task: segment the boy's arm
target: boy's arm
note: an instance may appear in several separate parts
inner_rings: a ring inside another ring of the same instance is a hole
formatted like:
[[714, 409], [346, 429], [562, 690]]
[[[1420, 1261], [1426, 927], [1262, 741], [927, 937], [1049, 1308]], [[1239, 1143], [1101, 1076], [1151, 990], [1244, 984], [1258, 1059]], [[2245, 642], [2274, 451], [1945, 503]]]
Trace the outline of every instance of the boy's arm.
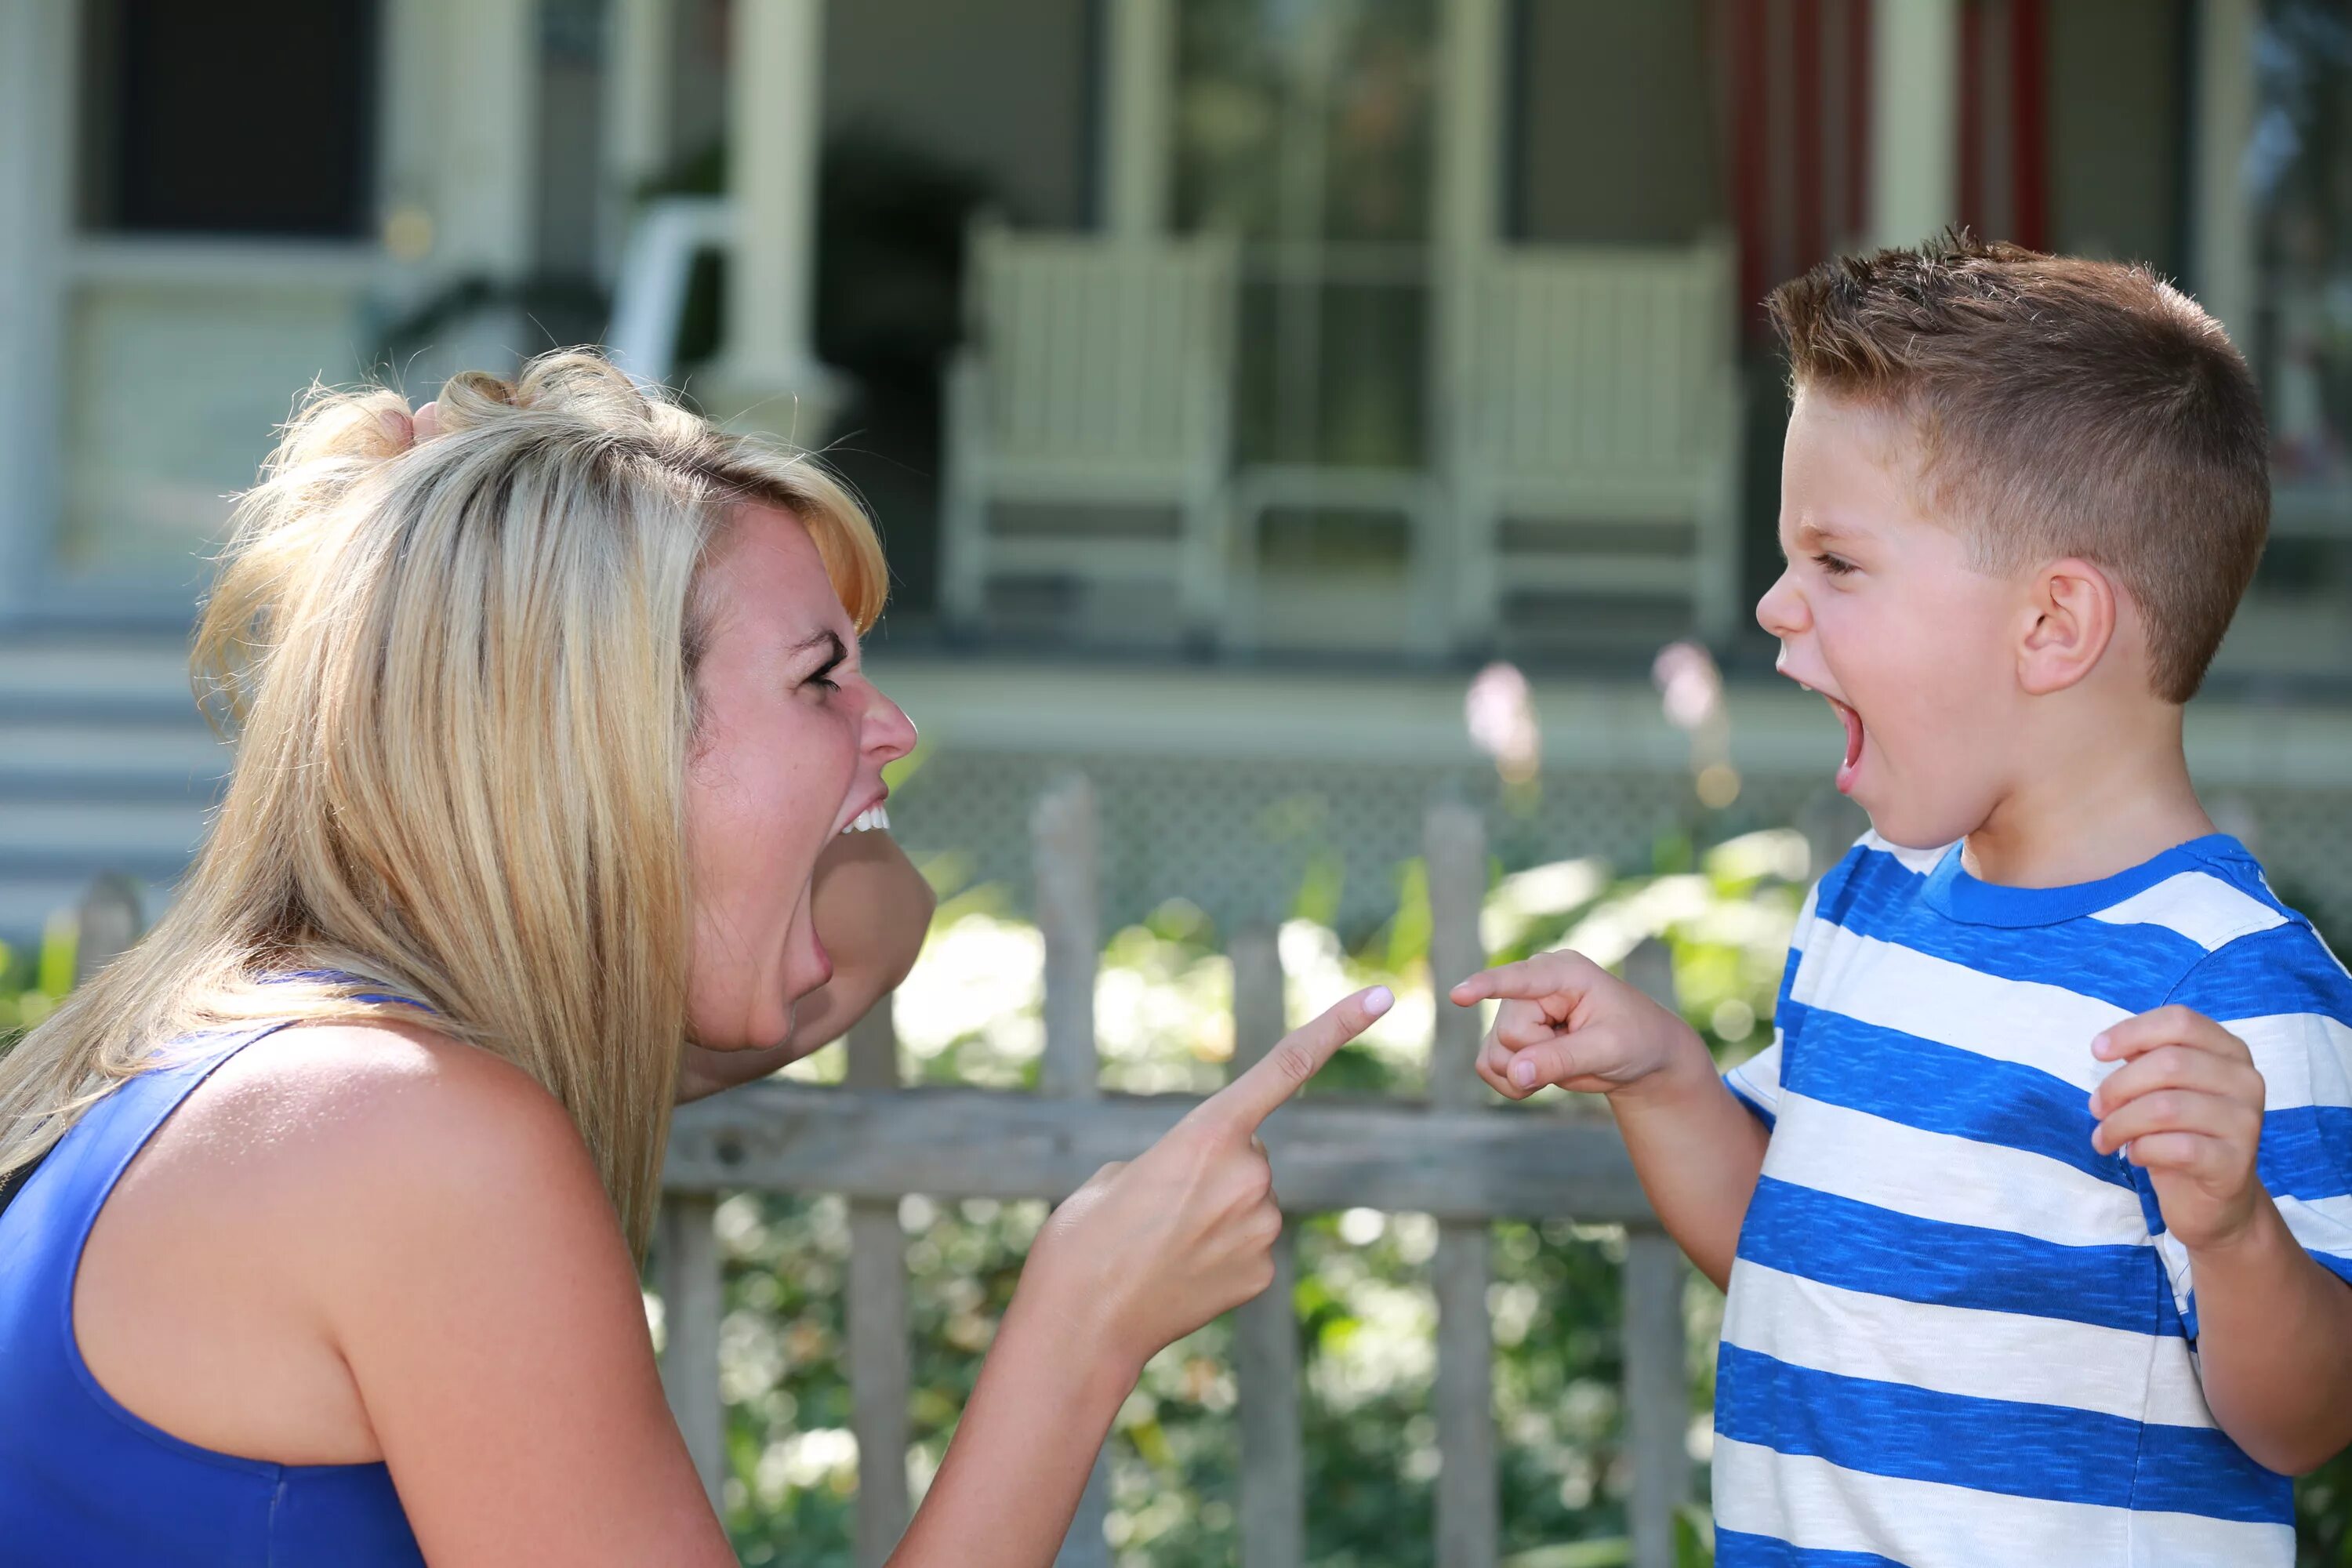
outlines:
[[1694, 1263], [1719, 1289], [1727, 1289], [1741, 1226], [1759, 1177], [1769, 1134], [1758, 1118], [1724, 1085], [1696, 1033], [1690, 1034], [1695, 1058], [1609, 1095], [1610, 1103], [1641, 1182], [1662, 1224]]
[[1703, 1041], [1683, 1019], [1581, 955], [1562, 950], [1483, 972], [1453, 987], [1452, 999], [1462, 1006], [1497, 997], [1503, 1002], [1478, 1060], [1479, 1074], [1509, 1099], [1522, 1100], [1546, 1084], [1607, 1095], [1643, 1186], [1662, 1223], [1697, 1267], [1719, 1287], [1727, 1285], [1740, 1227], [1759, 1175], [1768, 1137], [1764, 1125], [1723, 1084]]
[[798, 1002], [790, 1039], [768, 1049], [722, 1051], [688, 1047], [677, 1097], [681, 1103], [763, 1077], [837, 1038], [905, 978], [919, 952], [936, 900], [928, 883], [887, 830], [842, 834], [821, 854], [814, 871], [810, 914], [835, 967], [828, 983]]
[[2181, 1006], [2168, 1006], [2120, 1024], [2093, 1043], [2094, 1056], [2125, 1063], [2093, 1093], [2094, 1147], [2105, 1153], [2128, 1144], [2130, 1161], [2147, 1169], [2168, 1231], [2188, 1250], [2194, 1289], [2201, 1376], [2208, 1403], [2222, 1429], [2256, 1461], [2284, 1475], [2311, 1470], [2352, 1442], [2352, 1286], [2317, 1262], [2297, 1239], [2256, 1173], [2265, 1087], [2246, 1044], [2210, 1019]]
[[2244, 1231], [2232, 1241], [2189, 1248], [2198, 1307], [2202, 1383], [2219, 1425], [2256, 1461], [2284, 1475], [2314, 1469], [2352, 1443], [2352, 1287], [2317, 1263], [2292, 1235], [2266, 1194]]

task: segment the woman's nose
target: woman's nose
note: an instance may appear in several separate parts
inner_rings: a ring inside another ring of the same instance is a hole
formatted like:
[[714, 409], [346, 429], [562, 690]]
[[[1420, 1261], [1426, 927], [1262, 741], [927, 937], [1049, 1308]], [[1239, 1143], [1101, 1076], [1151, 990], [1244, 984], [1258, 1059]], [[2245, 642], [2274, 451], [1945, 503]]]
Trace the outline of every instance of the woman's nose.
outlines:
[[902, 709], [876, 688], [866, 716], [864, 740], [866, 750], [878, 753], [885, 763], [909, 754], [918, 742], [917, 729]]
[[1762, 629], [1776, 637], [1784, 639], [1801, 633], [1808, 624], [1808, 612], [1801, 594], [1793, 582], [1791, 574], [1785, 571], [1757, 605], [1756, 617]]

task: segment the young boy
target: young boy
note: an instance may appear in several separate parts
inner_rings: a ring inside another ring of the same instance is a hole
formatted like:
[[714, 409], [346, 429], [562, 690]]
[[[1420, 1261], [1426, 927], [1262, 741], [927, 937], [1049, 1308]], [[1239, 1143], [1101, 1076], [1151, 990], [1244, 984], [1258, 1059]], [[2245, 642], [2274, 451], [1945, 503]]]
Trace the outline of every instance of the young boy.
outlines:
[[1780, 531], [1788, 567], [1758, 608], [1789, 676], [1824, 696], [1845, 730], [1837, 784], [1868, 810], [1874, 828], [1818, 886], [1799, 921], [1770, 1048], [1720, 1079], [1692, 1029], [1579, 955], [1557, 952], [1470, 978], [1453, 1000], [1503, 999], [1480, 1070], [1513, 1099], [1546, 1084], [1605, 1093], [1661, 1220], [1728, 1297], [1718, 1367], [1714, 1478], [1719, 1565], [2287, 1565], [2294, 1558], [2290, 1475], [2352, 1441], [2352, 981], [2198, 804], [2182, 755], [2181, 716], [2252, 573], [2268, 525], [2267, 445], [2255, 385], [2219, 324], [2140, 268], [2045, 257], [1962, 237], [1817, 268], [1769, 301], [1793, 364]]

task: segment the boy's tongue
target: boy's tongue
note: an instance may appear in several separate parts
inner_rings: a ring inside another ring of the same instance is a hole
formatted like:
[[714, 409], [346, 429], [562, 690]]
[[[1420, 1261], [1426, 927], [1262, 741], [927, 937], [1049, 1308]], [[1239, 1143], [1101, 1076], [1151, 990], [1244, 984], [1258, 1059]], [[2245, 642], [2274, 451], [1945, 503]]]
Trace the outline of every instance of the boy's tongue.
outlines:
[[1846, 736], [1845, 752], [1836, 775], [1836, 785], [1842, 793], [1850, 793], [1863, 752], [1864, 734], [1862, 722], [1856, 711], [1832, 698], [1829, 702], [1845, 727]]

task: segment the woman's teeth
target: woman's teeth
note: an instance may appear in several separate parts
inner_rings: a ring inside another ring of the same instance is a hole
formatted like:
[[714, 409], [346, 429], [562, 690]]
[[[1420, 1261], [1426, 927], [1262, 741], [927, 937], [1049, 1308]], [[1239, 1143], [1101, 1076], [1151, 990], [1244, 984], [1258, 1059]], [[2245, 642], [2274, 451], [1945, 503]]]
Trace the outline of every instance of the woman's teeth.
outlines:
[[877, 805], [859, 814], [843, 831], [844, 835], [853, 832], [876, 831], [887, 831], [891, 827], [887, 813], [884, 806]]

